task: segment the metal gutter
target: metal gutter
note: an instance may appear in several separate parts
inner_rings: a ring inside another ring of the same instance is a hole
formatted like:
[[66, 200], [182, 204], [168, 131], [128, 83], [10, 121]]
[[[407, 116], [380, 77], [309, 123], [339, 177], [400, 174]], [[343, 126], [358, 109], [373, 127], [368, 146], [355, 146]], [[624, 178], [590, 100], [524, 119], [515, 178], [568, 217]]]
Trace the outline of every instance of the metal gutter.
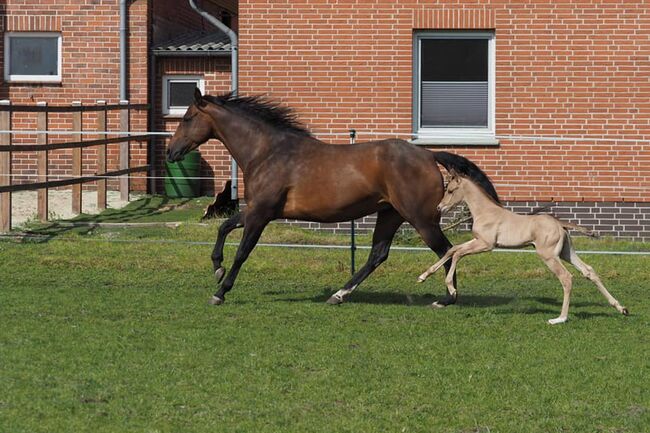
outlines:
[[128, 36], [127, 29], [127, 0], [120, 0], [119, 6], [120, 20], [120, 25], [119, 29], [120, 37], [120, 78], [119, 97], [120, 101], [128, 100], [127, 79], [128, 74], [127, 71], [128, 54], [127, 49], [127, 40]]
[[[188, 0], [191, 7], [194, 10], [205, 19], [228, 36], [231, 44], [231, 92], [236, 96], [238, 92], [238, 38], [236, 33], [215, 17], [211, 15], [197, 6], [194, 0]], [[231, 200], [238, 200], [238, 168], [235, 159], [231, 157]]]

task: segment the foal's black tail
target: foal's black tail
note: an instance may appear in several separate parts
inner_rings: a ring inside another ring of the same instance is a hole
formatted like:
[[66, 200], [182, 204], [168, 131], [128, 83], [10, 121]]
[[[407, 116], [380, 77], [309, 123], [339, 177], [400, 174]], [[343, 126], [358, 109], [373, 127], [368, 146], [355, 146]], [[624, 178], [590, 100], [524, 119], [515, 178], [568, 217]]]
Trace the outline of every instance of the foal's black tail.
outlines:
[[492, 183], [487, 175], [475, 164], [467, 158], [447, 152], [440, 151], [433, 153], [435, 160], [448, 170], [453, 169], [458, 173], [469, 178], [484, 189], [488, 195], [492, 197], [498, 204], [500, 201], [498, 195]]

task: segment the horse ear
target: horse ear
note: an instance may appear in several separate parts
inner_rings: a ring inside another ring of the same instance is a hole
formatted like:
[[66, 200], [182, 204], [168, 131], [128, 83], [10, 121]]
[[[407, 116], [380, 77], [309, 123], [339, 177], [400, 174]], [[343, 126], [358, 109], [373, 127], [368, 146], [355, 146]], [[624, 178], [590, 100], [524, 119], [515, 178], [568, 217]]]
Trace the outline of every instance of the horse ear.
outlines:
[[194, 102], [197, 107], [201, 107], [205, 105], [205, 101], [204, 100], [200, 90], [198, 87], [196, 87], [194, 93]]

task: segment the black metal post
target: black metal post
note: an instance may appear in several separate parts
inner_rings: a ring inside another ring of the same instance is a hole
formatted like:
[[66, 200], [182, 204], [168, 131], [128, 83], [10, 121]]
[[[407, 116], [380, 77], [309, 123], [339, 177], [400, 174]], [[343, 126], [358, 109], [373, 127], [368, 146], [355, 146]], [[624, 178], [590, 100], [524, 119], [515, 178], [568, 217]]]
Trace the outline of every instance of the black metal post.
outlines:
[[[351, 274], [354, 275], [356, 266], [355, 261], [356, 248], [355, 233], [355, 221], [351, 220], [350, 224], [351, 224], [350, 228], [351, 242], [350, 246], [351, 258]], [[356, 134], [356, 130], [351, 128], [349, 132], [350, 136], [350, 144], [355, 144]]]

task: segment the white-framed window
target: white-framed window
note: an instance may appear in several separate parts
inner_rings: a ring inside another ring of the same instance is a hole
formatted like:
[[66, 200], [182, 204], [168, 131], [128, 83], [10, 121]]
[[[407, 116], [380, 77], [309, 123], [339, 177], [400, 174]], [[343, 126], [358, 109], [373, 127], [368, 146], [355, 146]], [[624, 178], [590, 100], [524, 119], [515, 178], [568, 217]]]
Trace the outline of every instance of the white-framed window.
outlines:
[[419, 136], [415, 143], [432, 144], [497, 144], [495, 137], [495, 38], [493, 32], [477, 31], [430, 31], [414, 33], [413, 130]]
[[194, 100], [194, 90], [198, 87], [205, 94], [205, 89], [204, 78], [200, 76], [176, 75], [164, 75], [162, 82], [162, 110], [164, 115], [175, 116], [180, 116], [184, 115], [187, 109]]
[[4, 73], [5, 81], [10, 82], [41, 83], [61, 83], [62, 42], [60, 33], [46, 32], [6, 32], [4, 38], [5, 50], [4, 65]]

